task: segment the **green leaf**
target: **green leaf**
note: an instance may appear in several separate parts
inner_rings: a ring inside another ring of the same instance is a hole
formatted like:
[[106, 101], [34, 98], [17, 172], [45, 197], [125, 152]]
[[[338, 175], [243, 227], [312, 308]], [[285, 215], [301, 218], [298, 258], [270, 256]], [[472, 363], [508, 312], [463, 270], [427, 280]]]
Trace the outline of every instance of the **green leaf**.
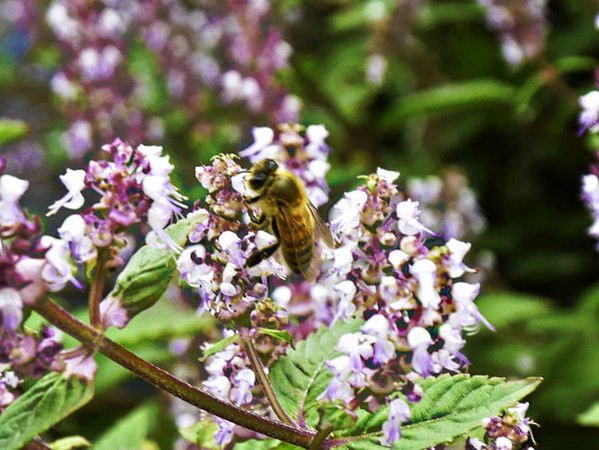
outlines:
[[479, 20], [483, 21], [484, 15], [484, 8], [478, 4], [472, 3], [445, 1], [440, 3], [428, 3], [423, 5], [418, 15], [417, 22], [419, 27], [425, 29], [431, 29], [438, 26], [459, 22], [463, 22]]
[[297, 450], [299, 447], [291, 444], [279, 441], [275, 439], [269, 439], [261, 440], [253, 439], [241, 443], [235, 444], [235, 450]]
[[124, 450], [137, 450], [141, 448], [148, 435], [155, 426], [159, 412], [157, 404], [153, 402], [149, 402], [142, 405], [118, 421], [100, 437], [94, 446], [94, 450], [111, 450], [115, 449]]
[[280, 400], [283, 407], [290, 416], [299, 419], [305, 417], [307, 425], [315, 426], [318, 421], [318, 403], [316, 399], [325, 389], [333, 376], [325, 366], [325, 362], [341, 354], [335, 350], [340, 337], [344, 334], [357, 331], [363, 322], [360, 318], [347, 323], [338, 322], [330, 329], [322, 328], [306, 340], [298, 343], [295, 350], [288, 351], [287, 355], [275, 362], [269, 372], [269, 377]]
[[223, 351], [227, 346], [239, 340], [239, 336], [237, 333], [233, 335], [222, 339], [217, 342], [205, 350], [204, 349], [203, 355], [200, 361], [205, 361], [209, 357], [216, 353]]
[[[423, 390], [422, 400], [418, 403], [410, 404], [411, 420], [402, 426], [402, 439], [395, 445], [395, 449], [408, 450], [418, 450], [449, 442], [479, 426], [483, 418], [494, 416], [511, 406], [534, 390], [542, 380], [538, 378], [531, 378], [509, 382], [501, 378], [490, 378], [483, 376], [472, 376], [462, 374], [454, 376], [446, 375], [416, 380]], [[383, 407], [373, 415], [361, 410], [359, 420], [352, 429], [341, 431], [340, 436], [359, 436], [358, 440], [345, 444], [348, 449], [384, 448], [378, 442], [381, 435], [381, 428], [388, 416], [388, 407]]]
[[192, 443], [198, 445], [201, 449], [212, 450], [217, 450], [221, 447], [217, 445], [214, 436], [218, 429], [218, 427], [212, 418], [209, 417], [199, 421], [193, 425], [185, 428], [179, 428], [179, 432], [183, 438]]
[[476, 301], [478, 307], [481, 313], [499, 330], [511, 324], [523, 321], [544, 315], [554, 310], [549, 300], [531, 295], [512, 292], [496, 292], [483, 295]]
[[276, 339], [282, 340], [287, 342], [293, 345], [293, 337], [289, 331], [285, 330], [276, 330], [265, 328], [257, 328], [259, 333], [268, 335]]
[[106, 335], [120, 344], [126, 346], [130, 346], [140, 342], [154, 342], [158, 340], [167, 340], [180, 337], [193, 336], [210, 329], [214, 326], [215, 321], [214, 317], [208, 314], [198, 315], [195, 310], [178, 306], [168, 301], [158, 303], [151, 308], [139, 314], [124, 329], [109, 328]]
[[332, 16], [331, 23], [332, 30], [339, 32], [348, 31], [357, 28], [363, 28], [368, 26], [374, 22], [380, 21], [388, 16], [392, 11], [394, 6], [394, 2], [387, 0], [367, 0], [369, 1], [360, 2], [351, 6]]
[[339, 404], [325, 403], [319, 407], [319, 411], [320, 419], [318, 425], [318, 429], [321, 430], [329, 427], [333, 430], [340, 430], [350, 428], [354, 426], [358, 417], [354, 412], [348, 411]]
[[[169, 249], [156, 249], [145, 245], [134, 254], [118, 277], [114, 288], [108, 296], [106, 301], [110, 298], [116, 298], [122, 307], [126, 308], [129, 319], [133, 317], [142, 311], [149, 308], [155, 304], [165, 292], [176, 270], [175, 254]], [[182, 246], [186, 243], [188, 235], [195, 227], [199, 219], [196, 215], [180, 220], [166, 229], [167, 234], [172, 238], [175, 243]]]
[[[117, 363], [98, 353], [95, 358], [98, 366], [98, 370], [95, 380], [95, 391], [98, 396], [126, 381], [135, 378], [134, 374]], [[173, 355], [165, 345], [153, 342], [149, 342], [144, 345], [140, 343], [129, 348], [138, 356], [156, 365], [162, 365], [172, 360]]]
[[19, 139], [25, 135], [29, 129], [29, 127], [27, 123], [23, 121], [5, 118], [0, 118], [0, 145], [2, 145]]
[[55, 450], [70, 450], [74, 448], [87, 447], [92, 447], [92, 444], [88, 440], [81, 436], [70, 436], [65, 438], [59, 439], [49, 444], [50, 449]]
[[592, 426], [599, 427], [599, 402], [597, 402], [584, 412], [579, 415], [577, 420], [579, 424], [587, 426]]
[[67, 380], [62, 374], [53, 372], [46, 375], [35, 383], [32, 387], [7, 408], [0, 416], [0, 448], [7, 450], [20, 448], [39, 434], [51, 427], [88, 402], [93, 396], [93, 384], [74, 379]]
[[381, 125], [383, 129], [394, 128], [398, 124], [418, 117], [469, 109], [478, 108], [482, 105], [495, 104], [504, 104], [511, 105], [514, 101], [514, 88], [502, 82], [490, 79], [468, 80], [460, 83], [451, 83], [406, 95], [395, 102], [384, 119]]

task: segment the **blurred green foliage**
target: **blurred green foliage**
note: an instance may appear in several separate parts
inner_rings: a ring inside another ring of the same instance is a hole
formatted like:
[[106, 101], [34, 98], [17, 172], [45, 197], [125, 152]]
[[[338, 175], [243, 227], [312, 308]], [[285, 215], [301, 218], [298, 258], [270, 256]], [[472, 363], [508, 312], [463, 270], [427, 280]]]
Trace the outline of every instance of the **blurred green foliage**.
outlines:
[[[483, 285], [480, 309], [498, 330], [470, 337], [465, 353], [472, 362], [472, 373], [514, 377], [540, 375], [546, 380], [531, 398], [531, 415], [543, 425], [535, 434], [542, 448], [570, 448], [576, 443], [598, 442], [596, 404], [599, 397], [599, 317], [598, 258], [593, 241], [585, 234], [592, 220], [579, 199], [580, 176], [587, 172], [597, 141], [578, 137], [578, 97], [595, 87], [593, 71], [598, 62], [599, 34], [593, 24], [598, 5], [590, 1], [557, 0], [549, 2], [545, 52], [535, 60], [511, 68], [502, 57], [498, 37], [485, 26], [484, 10], [473, 0], [425, 1], [405, 30], [391, 30], [401, 37], [385, 41], [386, 74], [380, 86], [366, 82], [367, 61], [374, 45], [372, 36], [382, 13], [383, 19], [393, 11], [397, 2], [346, 0], [283, 0], [273, 3], [273, 15], [280, 21], [284, 36], [294, 49], [290, 67], [278, 76], [303, 103], [302, 124], [323, 123], [330, 132], [332, 170], [329, 174], [333, 202], [361, 175], [381, 166], [402, 172], [401, 183], [411, 176], [438, 174], [449, 165], [461, 166], [475, 191], [488, 222], [487, 230], [473, 241], [473, 249], [484, 249], [494, 254], [496, 266]], [[82, 163], [69, 161], [61, 136], [68, 125], [47, 85], [51, 74], [64, 62], [50, 38], [27, 50], [22, 59], [0, 50], [0, 116], [12, 119], [0, 121], [0, 151], [10, 157], [7, 172], [36, 182], [33, 205], [46, 204], [63, 194], [56, 176]], [[235, 152], [251, 144], [251, 126], [268, 124], [266, 117], [246, 117], [234, 108], [210, 106], [211, 127], [195, 128], [192, 115], [170, 104], [164, 77], [156, 58], [140, 43], [135, 44], [127, 63], [142, 82], [138, 94], [145, 109], [164, 119], [166, 135], [163, 144], [178, 166], [181, 184], [192, 200], [202, 197], [203, 191], [195, 181], [193, 167], [220, 152]], [[155, 405], [143, 406], [126, 416], [145, 396], [122, 393], [128, 374], [101, 356], [95, 403], [61, 425], [57, 432], [78, 434], [81, 425], [91, 440], [122, 418], [116, 426], [130, 426], [138, 432], [152, 428]], [[113, 337], [152, 362], [169, 365], [168, 338], [191, 338], [208, 332], [212, 326], [189, 312], [182, 314], [160, 301]], [[30, 145], [32, 141], [43, 146], [42, 162], [33, 168], [18, 165], [20, 145]], [[165, 436], [155, 438], [169, 440], [174, 434], [173, 423], [164, 425]], [[111, 442], [108, 430], [100, 442]], [[95, 411], [111, 411], [99, 419]], [[158, 319], [168, 313], [169, 323]], [[141, 443], [147, 436], [135, 435]]]

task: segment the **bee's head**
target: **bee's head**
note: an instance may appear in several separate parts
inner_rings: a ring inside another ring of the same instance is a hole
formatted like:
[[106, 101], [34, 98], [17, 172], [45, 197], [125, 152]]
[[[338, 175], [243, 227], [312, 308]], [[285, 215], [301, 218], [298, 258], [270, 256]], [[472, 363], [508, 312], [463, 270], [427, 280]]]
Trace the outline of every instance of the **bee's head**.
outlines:
[[263, 188], [264, 185], [268, 179], [270, 177], [275, 173], [278, 168], [278, 164], [274, 160], [270, 159], [266, 159], [253, 166], [250, 172], [250, 176], [248, 180], [249, 187], [254, 191], [258, 191]]

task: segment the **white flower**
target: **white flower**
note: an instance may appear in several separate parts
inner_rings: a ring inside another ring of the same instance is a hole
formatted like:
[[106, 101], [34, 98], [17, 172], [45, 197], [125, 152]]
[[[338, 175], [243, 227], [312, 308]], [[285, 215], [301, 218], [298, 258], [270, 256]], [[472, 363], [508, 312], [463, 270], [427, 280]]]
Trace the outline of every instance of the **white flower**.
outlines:
[[360, 217], [368, 198], [367, 192], [356, 190], [345, 194], [344, 196], [334, 207], [331, 214], [330, 229], [335, 234], [350, 235], [360, 226]]
[[223, 375], [218, 376], [203, 382], [205, 388], [210, 392], [216, 396], [222, 399], [228, 400], [231, 388], [231, 384], [228, 378]]
[[582, 110], [579, 117], [580, 124], [585, 128], [589, 128], [593, 131], [596, 131], [598, 127], [599, 115], [599, 91], [595, 90], [586, 94], [579, 98], [579, 105], [581, 106]]
[[29, 182], [7, 174], [0, 176], [0, 226], [3, 228], [9, 228], [16, 225], [24, 219], [24, 216], [19, 207], [18, 202], [29, 186]]
[[14, 330], [21, 323], [23, 303], [19, 293], [16, 289], [8, 287], [4, 288], [0, 289], [0, 311], [2, 315], [2, 325], [9, 330]]
[[255, 382], [255, 375], [253, 371], [246, 368], [239, 371], [235, 376], [233, 380], [235, 387], [232, 393], [234, 395], [233, 402], [238, 405], [244, 405], [252, 401], [252, 395], [251, 390], [254, 386]]
[[423, 259], [415, 262], [411, 268], [411, 272], [418, 281], [418, 299], [424, 308], [436, 310], [441, 300], [439, 294], [436, 289], [436, 285], [437, 267], [433, 261], [427, 259]]
[[401, 433], [400, 424], [406, 420], [410, 419], [411, 415], [409, 407], [404, 400], [397, 398], [389, 402], [389, 414], [388, 419], [382, 426], [384, 437], [381, 438], [381, 443], [392, 448], [395, 442], [401, 438]]
[[81, 192], [85, 186], [85, 180], [86, 172], [83, 170], [75, 170], [67, 169], [65, 174], [60, 176], [61, 182], [66, 186], [68, 193], [49, 207], [49, 212], [45, 215], [49, 216], [55, 214], [61, 207], [65, 207], [69, 209], [79, 209], [84, 203], [84, 198]]
[[257, 159], [264, 159], [260, 157], [257, 157], [261, 150], [272, 143], [274, 139], [274, 132], [271, 128], [265, 127], [254, 127], [252, 130], [252, 134], [254, 139], [254, 143], [245, 149], [239, 152], [240, 156], [248, 158], [253, 163], [257, 161]]
[[512, 443], [509, 438], [508, 438], [504, 436], [500, 436], [495, 442], [495, 446], [496, 450], [511, 450], [512, 448]]
[[453, 238], [451, 238], [446, 244], [446, 245], [450, 252], [449, 259], [449, 273], [450, 277], [455, 278], [464, 274], [464, 272], [475, 272], [475, 270], [468, 267], [462, 261], [465, 255], [471, 249], [471, 243], [463, 242]]
[[376, 86], [380, 86], [382, 84], [387, 68], [387, 59], [383, 55], [379, 54], [374, 54], [369, 56], [367, 60], [366, 67], [366, 78], [368, 82]]
[[410, 256], [405, 252], [401, 250], [397, 249], [390, 252], [388, 257], [389, 261], [392, 265], [394, 268], [398, 269], [408, 260]]
[[384, 169], [379, 167], [380, 168], [377, 168], [376, 174], [380, 179], [385, 181], [388, 183], [392, 184], [399, 177], [400, 173], [396, 171], [392, 171]]
[[363, 359], [365, 360], [373, 356], [373, 348], [372, 344], [376, 341], [375, 337], [363, 334], [363, 333], [358, 332], [356, 333], [346, 333], [340, 337], [336, 350], [346, 353], [349, 357], [351, 370], [355, 372], [360, 371], [364, 366]]
[[42, 279], [51, 291], [55, 292], [61, 290], [69, 280], [77, 287], [81, 287], [77, 280], [74, 278], [73, 273], [77, 271], [71, 259], [71, 254], [68, 242], [48, 236], [43, 236], [41, 240], [41, 246], [49, 248], [45, 255], [46, 263], [42, 270]]
[[357, 291], [355, 284], [349, 280], [344, 280], [333, 287], [333, 290], [337, 295], [339, 299], [336, 310], [336, 314], [334, 320], [334, 322], [339, 319], [346, 319], [351, 317], [357, 309], [353, 303], [353, 299]]
[[432, 339], [428, 331], [422, 327], [414, 327], [408, 332], [407, 339], [409, 344], [413, 350], [412, 366], [414, 371], [421, 375], [426, 376], [430, 375], [431, 356], [428, 352], [429, 345], [433, 343]]
[[66, 218], [60, 228], [57, 230], [60, 237], [71, 244], [71, 252], [75, 260], [79, 262], [87, 261], [88, 260], [95, 256], [96, 252], [91, 239], [86, 236], [86, 229], [87, 227], [84, 219], [78, 214], [73, 214]]
[[374, 344], [374, 357], [373, 359], [374, 363], [387, 363], [395, 354], [395, 348], [392, 342], [387, 339], [389, 331], [389, 322], [387, 318], [379, 314], [374, 315], [360, 328], [363, 333], [376, 337], [376, 341]]
[[277, 304], [279, 306], [285, 310], [287, 310], [292, 297], [292, 293], [291, 289], [287, 286], [279, 286], [272, 292], [271, 297]]
[[423, 225], [419, 220], [420, 214], [419, 203], [409, 199], [397, 204], [396, 211], [399, 220], [398, 225], [399, 231], [405, 235], [414, 235], [423, 231], [435, 235], [435, 233]]
[[482, 316], [474, 302], [474, 300], [480, 292], [480, 283], [473, 284], [462, 282], [458, 282], [453, 285], [452, 290], [452, 297], [457, 311], [451, 315], [449, 321], [450, 324], [466, 329], [468, 331], [476, 330], [481, 322], [485, 324], [489, 329], [494, 331], [494, 327]]

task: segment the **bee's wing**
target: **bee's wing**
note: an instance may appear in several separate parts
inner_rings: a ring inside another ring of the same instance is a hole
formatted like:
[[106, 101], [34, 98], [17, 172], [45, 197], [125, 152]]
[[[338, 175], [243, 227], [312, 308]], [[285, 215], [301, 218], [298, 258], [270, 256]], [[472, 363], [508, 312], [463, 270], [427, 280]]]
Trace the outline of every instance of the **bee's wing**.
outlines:
[[308, 208], [313, 218], [314, 223], [315, 227], [315, 231], [318, 237], [331, 249], [335, 248], [335, 243], [333, 238], [328, 227], [321, 218], [316, 208], [312, 203], [313, 202], [308, 201]]
[[[291, 214], [289, 210], [285, 207], [279, 207], [279, 215], [277, 219], [277, 223], [279, 228], [279, 233], [282, 234], [288, 233], [295, 246], [295, 241], [299, 236], [298, 234], [294, 234], [294, 230], [301, 230], [306, 226], [303, 220], [300, 220], [298, 215]], [[307, 281], [311, 282], [315, 280], [318, 275], [319, 269], [319, 265], [314, 263], [316, 260], [314, 253], [310, 264], [306, 269], [301, 272], [301, 274]], [[285, 261], [287, 262], [289, 267], [289, 261]], [[282, 230], [283, 227], [285, 231]]]

